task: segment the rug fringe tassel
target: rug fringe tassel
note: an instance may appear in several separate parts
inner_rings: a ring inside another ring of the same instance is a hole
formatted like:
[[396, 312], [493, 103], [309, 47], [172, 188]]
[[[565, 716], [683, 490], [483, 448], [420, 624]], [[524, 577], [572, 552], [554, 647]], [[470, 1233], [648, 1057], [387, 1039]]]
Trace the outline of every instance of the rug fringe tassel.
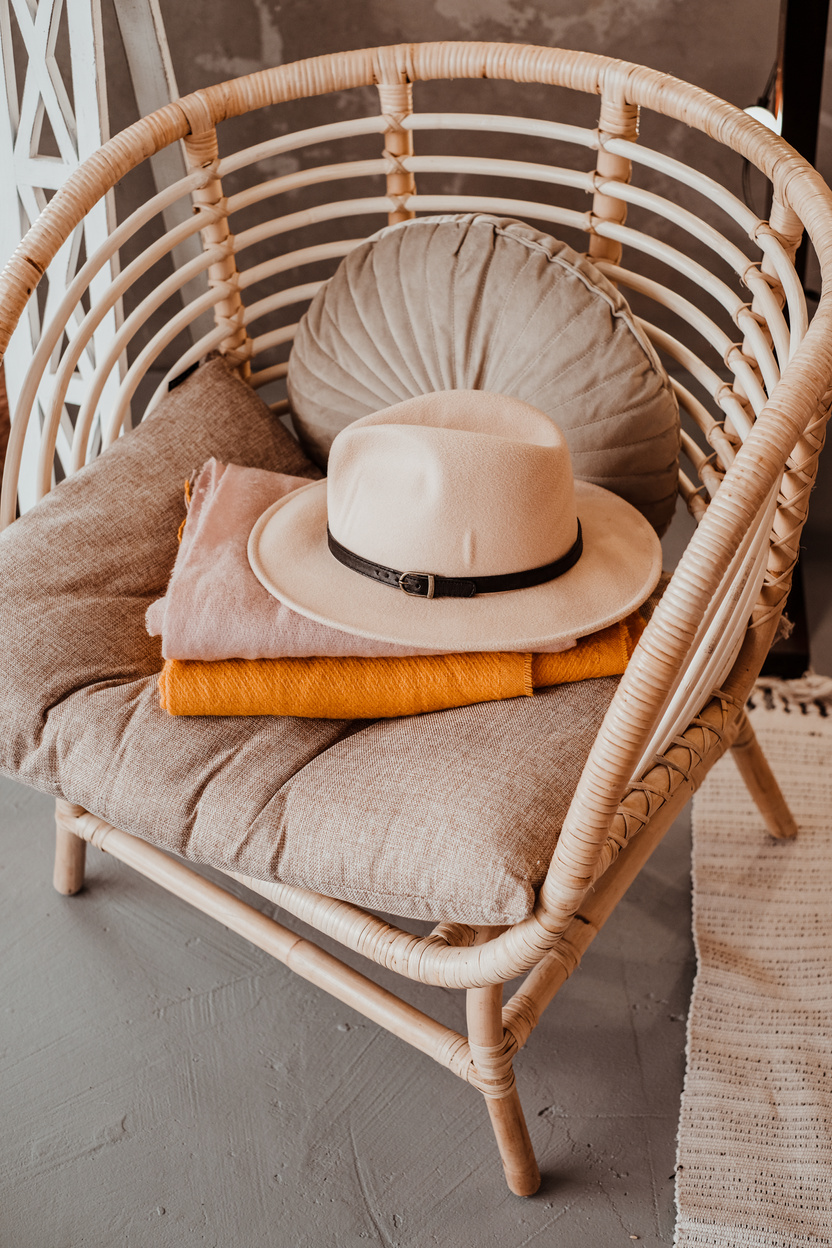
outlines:
[[786, 680], [773, 677], [759, 677], [748, 700], [749, 709], [760, 707], [770, 710], [798, 711], [803, 714], [818, 714], [825, 717], [832, 712], [832, 678], [809, 672], [800, 679]]

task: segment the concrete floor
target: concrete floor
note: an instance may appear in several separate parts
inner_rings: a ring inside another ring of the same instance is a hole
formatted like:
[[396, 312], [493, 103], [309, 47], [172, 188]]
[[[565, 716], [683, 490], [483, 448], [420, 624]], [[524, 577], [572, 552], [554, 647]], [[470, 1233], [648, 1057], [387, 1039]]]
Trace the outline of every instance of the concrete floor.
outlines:
[[[477, 1092], [292, 974], [255, 948], [95, 850], [90, 851], [87, 888], [75, 898], [61, 898], [51, 890], [51, 800], [0, 778], [0, 897], [0, 1248], [350, 1248], [369, 1243], [401, 1248], [519, 1248], [531, 1244], [602, 1248], [638, 1242], [655, 1248], [673, 1243], [675, 1135], [684, 1068], [685, 1018], [695, 965], [690, 937], [689, 820], [679, 819], [545, 1017], [517, 1062], [518, 1083], [544, 1178], [540, 1194], [528, 1201], [511, 1196], [504, 1185], [484, 1106]], [[832, 672], [831, 580], [825, 558], [829, 491], [823, 488], [806, 561], [815, 668]], [[463, 995], [405, 983], [403, 995], [456, 1028], [464, 1028]], [[669, 560], [685, 536], [681, 518], [667, 543]]]
[[[51, 891], [51, 800], [8, 781], [0, 781], [0, 821], [5, 831], [0, 883], [0, 997], [3, 1022], [0, 1061], [0, 1244], [5, 1248], [156, 1248], [399, 1245], [403, 1248], [518, 1248], [529, 1243], [577, 1245], [671, 1244], [675, 1134], [683, 1068], [684, 1020], [694, 967], [689, 935], [688, 824], [678, 822], [536, 1031], [517, 1064], [518, 1082], [545, 1181], [533, 1200], [516, 1199], [505, 1189], [483, 1102], [476, 1091], [276, 964], [263, 953], [93, 849], [86, 889], [74, 899]], [[464, 1030], [463, 995], [405, 984], [404, 996]]]

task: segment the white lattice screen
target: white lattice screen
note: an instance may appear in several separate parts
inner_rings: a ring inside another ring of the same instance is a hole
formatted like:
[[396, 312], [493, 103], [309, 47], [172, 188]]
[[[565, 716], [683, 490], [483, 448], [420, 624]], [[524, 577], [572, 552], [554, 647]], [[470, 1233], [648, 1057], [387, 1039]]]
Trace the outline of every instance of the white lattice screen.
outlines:
[[[80, 163], [110, 137], [101, 0], [0, 0], [0, 49], [5, 87], [5, 108], [0, 105], [0, 264], [1, 268], [50, 197]], [[81, 264], [94, 253], [113, 227], [115, 214], [111, 195], [88, 214], [72, 239], [59, 252], [41, 284], [38, 304], [15, 332], [5, 358], [6, 389], [13, 413], [43, 324], [47, 323]], [[178, 95], [158, 0], [109, 0], [119, 24], [139, 116], [152, 111]], [[108, 349], [119, 324], [119, 305], [105, 316], [80, 359], [66, 396], [56, 453], [59, 465], [67, 465], [76, 400], [85, 376]], [[36, 502], [36, 457], [44, 405], [51, 403], [48, 371], [26, 439], [20, 476], [19, 505], [24, 512]], [[150, 166], [159, 189], [184, 175], [184, 162], [176, 146], [154, 156]], [[104, 264], [90, 286], [94, 298], [117, 275], [117, 259]], [[174, 249], [174, 262], [181, 266], [200, 252], [199, 238], [192, 238]], [[100, 411], [111, 408], [123, 369], [111, 375], [100, 400]], [[187, 204], [177, 202], [163, 213], [167, 230], [188, 216]], [[188, 301], [206, 289], [204, 276], [186, 285], [181, 294]], [[192, 330], [198, 336], [213, 324], [211, 317], [198, 319]], [[90, 442], [90, 455], [97, 453], [97, 432]]]
[[[108, 116], [99, 0], [2, 0], [0, 7], [0, 39], [7, 103], [0, 116], [0, 259], [4, 264], [27, 228], [72, 171], [107, 138]], [[40, 302], [17, 328], [5, 357], [6, 383], [10, 404], [13, 412], [42, 325], [52, 314], [82, 261], [105, 239], [112, 222], [112, 202], [108, 199], [95, 207], [69, 241], [61, 248], [42, 282]], [[105, 350], [117, 327], [116, 311], [105, 317], [78, 363], [76, 376], [70, 384], [56, 452], [61, 463], [68, 463], [71, 415], [80, 381], [93, 368], [95, 354]], [[35, 466], [41, 411], [30, 426], [21, 474], [20, 505], [22, 512], [34, 504]], [[99, 290], [113, 279], [113, 265], [106, 265], [94, 281], [93, 290]], [[110, 398], [119, 379], [112, 377], [104, 401]], [[40, 403], [48, 400], [48, 394], [41, 393]]]

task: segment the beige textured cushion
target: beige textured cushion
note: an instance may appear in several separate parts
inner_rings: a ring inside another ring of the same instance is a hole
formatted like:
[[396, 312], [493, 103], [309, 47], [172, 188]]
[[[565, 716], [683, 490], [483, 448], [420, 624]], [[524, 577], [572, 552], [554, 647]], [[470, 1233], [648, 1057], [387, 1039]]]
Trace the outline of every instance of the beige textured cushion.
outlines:
[[324, 721], [287, 718], [171, 718], [157, 706], [156, 676], [161, 665], [160, 644], [144, 631], [144, 610], [164, 589], [175, 555], [184, 479], [209, 456], [301, 475], [319, 475], [253, 392], [216, 360], [203, 366], [162, 403], [155, 414], [0, 535], [0, 769], [48, 793], [67, 797], [123, 829], [186, 857], [267, 879], [281, 879], [407, 917], [502, 923], [528, 914], [548, 863], [571, 792], [616, 684], [614, 679], [591, 681], [526, 698], [389, 721]]
[[663, 368], [624, 299], [593, 265], [562, 243], [520, 222], [470, 214], [456, 217], [418, 219], [384, 230], [349, 253], [327, 286], [318, 293], [301, 322], [290, 356], [288, 386], [297, 435], [313, 460], [323, 468], [336, 432], [353, 420], [413, 396], [443, 389], [482, 389], [521, 398], [547, 413], [564, 429], [577, 477], [611, 489], [638, 507], [661, 534], [668, 526], [675, 507], [679, 448], [678, 406]]

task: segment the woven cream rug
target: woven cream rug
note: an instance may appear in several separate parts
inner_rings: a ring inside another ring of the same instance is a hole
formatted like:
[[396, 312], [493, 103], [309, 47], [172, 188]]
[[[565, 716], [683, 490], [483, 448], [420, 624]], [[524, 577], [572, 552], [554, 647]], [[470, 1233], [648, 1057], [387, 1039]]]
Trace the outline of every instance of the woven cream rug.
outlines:
[[688, 1063], [679, 1127], [676, 1245], [680, 1248], [792, 1248], [832, 1244], [832, 680], [812, 676], [801, 682], [767, 682], [753, 694], [751, 721], [800, 827], [798, 840], [780, 843], [767, 834], [729, 756], [717, 765], [693, 802], [693, 920], [698, 966], [688, 1026]]

